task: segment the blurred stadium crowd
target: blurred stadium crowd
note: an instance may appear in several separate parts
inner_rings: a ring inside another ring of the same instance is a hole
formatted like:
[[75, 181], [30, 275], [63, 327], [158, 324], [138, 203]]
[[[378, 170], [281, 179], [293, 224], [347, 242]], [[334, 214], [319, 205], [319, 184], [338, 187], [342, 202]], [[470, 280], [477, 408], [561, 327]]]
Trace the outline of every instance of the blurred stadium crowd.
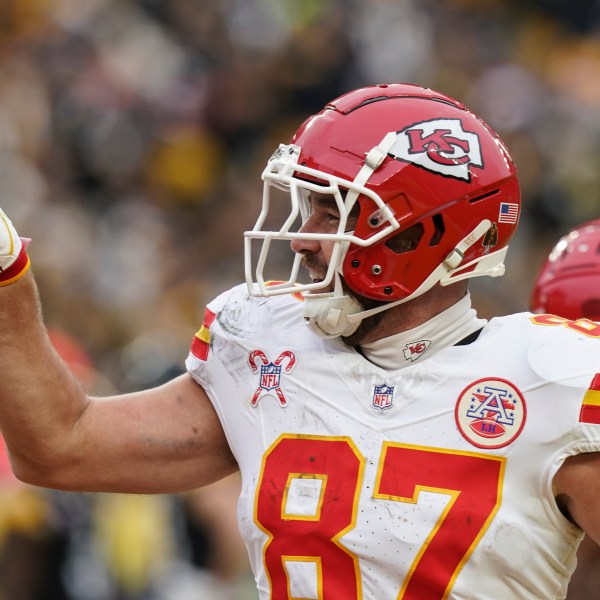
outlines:
[[[204, 304], [219, 292], [243, 279], [242, 231], [253, 225], [261, 192], [260, 172], [278, 143], [287, 141], [299, 123], [329, 100], [354, 87], [398, 80], [426, 85], [460, 99], [489, 122], [505, 139], [519, 169], [523, 195], [523, 219], [508, 257], [506, 282], [476, 282], [473, 287], [481, 317], [526, 310], [532, 281], [551, 245], [569, 228], [600, 214], [600, 2], [593, 0], [167, 0], [2, 0], [0, 7], [0, 202], [22, 234], [34, 238], [29, 251], [44, 303], [46, 320], [70, 363], [81, 370], [82, 381], [94, 392], [128, 391], [155, 384], [181, 371], [193, 333], [198, 329]], [[139, 549], [161, 553], [184, 538], [192, 556], [193, 536], [172, 533], [177, 524], [195, 521], [176, 501], [135, 499], [110, 501], [53, 494], [52, 509], [79, 544], [79, 556], [86, 557], [77, 518], [88, 524], [93, 512], [99, 539], [122, 513], [126, 524], [146, 514], [152, 523], [169, 523], [160, 529], [137, 523], [147, 537], [111, 554], [122, 571]], [[137, 600], [170, 597], [153, 585], [104, 587], [71, 560], [69, 600]], [[175, 598], [217, 598], [217, 592], [202, 596], [197, 587], [186, 596], [180, 588]], [[196, 515], [205, 515], [207, 501], [192, 502]], [[2, 600], [31, 599], [11, 591]], [[9, 521], [0, 528], [4, 540], [13, 526]], [[235, 600], [252, 597], [245, 587], [236, 595]], [[166, 560], [147, 556], [145, 567]], [[207, 561], [195, 560], [197, 566], [215, 570]], [[130, 572], [147, 571], [129, 564]], [[53, 600], [47, 591], [39, 599]]]

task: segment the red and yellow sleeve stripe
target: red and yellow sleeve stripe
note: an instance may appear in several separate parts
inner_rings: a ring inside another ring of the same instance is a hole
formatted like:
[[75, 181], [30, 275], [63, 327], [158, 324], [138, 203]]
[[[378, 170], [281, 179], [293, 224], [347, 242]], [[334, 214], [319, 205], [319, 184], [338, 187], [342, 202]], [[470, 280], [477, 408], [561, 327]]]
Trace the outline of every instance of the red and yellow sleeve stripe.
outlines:
[[210, 327], [214, 321], [217, 315], [209, 309], [207, 307], [206, 309], [203, 322], [201, 327], [194, 337], [191, 347], [191, 353], [200, 360], [207, 360], [210, 347]]
[[22, 248], [16, 260], [5, 270], [0, 269], [0, 286], [4, 286], [13, 283], [22, 277], [30, 268], [30, 260], [24, 248]]
[[587, 390], [582, 402], [579, 419], [580, 422], [596, 424], [600, 424], [600, 373], [596, 373], [593, 379], [589, 389]]

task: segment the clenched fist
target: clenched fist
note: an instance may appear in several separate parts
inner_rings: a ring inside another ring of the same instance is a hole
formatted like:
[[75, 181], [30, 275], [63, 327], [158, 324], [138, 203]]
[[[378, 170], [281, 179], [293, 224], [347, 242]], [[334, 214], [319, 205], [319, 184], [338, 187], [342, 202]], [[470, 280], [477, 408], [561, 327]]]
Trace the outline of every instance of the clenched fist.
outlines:
[[30, 262], [25, 250], [28, 241], [19, 237], [12, 223], [1, 208], [0, 210], [0, 286], [4, 286], [13, 282], [20, 278], [29, 268]]

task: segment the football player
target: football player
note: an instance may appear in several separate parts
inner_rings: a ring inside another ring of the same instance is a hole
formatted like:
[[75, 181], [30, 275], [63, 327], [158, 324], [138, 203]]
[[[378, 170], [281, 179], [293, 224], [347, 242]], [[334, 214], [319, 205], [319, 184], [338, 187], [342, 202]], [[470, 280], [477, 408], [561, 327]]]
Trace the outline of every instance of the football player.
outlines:
[[266, 164], [261, 212], [253, 229], [245, 233], [246, 282], [210, 301], [188, 355], [186, 374], [154, 389], [106, 398], [87, 398], [48, 344], [37, 294], [24, 246], [7, 217], [3, 219], [0, 307], [0, 421], [18, 478], [35, 484], [74, 490], [154, 493], [186, 490], [208, 484], [239, 469], [243, 483], [237, 514], [262, 599], [372, 600], [465, 598], [564, 598], [583, 531], [600, 542], [600, 324], [525, 312], [488, 321], [478, 318], [467, 289], [470, 277], [503, 275], [505, 254], [520, 217], [521, 205], [516, 168], [499, 136], [465, 106], [444, 94], [413, 85], [391, 84], [360, 88], [334, 100], [302, 124], [289, 143], [280, 146]]
[[[537, 313], [549, 313], [572, 320], [584, 318], [600, 322], [600, 220], [594, 220], [583, 224], [571, 230], [557, 242], [542, 266], [535, 281], [530, 302], [531, 310]], [[578, 565], [569, 584], [568, 595], [569, 600], [588, 600], [597, 596], [600, 589], [600, 549], [594, 540], [586, 536], [577, 551]]]

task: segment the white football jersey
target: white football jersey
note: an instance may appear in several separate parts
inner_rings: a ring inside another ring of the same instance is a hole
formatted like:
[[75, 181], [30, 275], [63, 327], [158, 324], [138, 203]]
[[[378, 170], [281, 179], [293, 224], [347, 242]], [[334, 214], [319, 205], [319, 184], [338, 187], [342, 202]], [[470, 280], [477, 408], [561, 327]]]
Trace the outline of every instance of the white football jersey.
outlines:
[[238, 508], [239, 527], [248, 548], [261, 599], [286, 600], [451, 600], [545, 599], [564, 598], [582, 533], [558, 511], [551, 488], [554, 474], [568, 455], [600, 450], [600, 324], [525, 313], [490, 320], [474, 343], [446, 348], [431, 357], [388, 373], [339, 340], [317, 337], [303, 321], [301, 298], [282, 296], [267, 299], [249, 297], [243, 285], [217, 297], [209, 306], [186, 363], [189, 372], [206, 390], [217, 411], [242, 474], [242, 490]]

